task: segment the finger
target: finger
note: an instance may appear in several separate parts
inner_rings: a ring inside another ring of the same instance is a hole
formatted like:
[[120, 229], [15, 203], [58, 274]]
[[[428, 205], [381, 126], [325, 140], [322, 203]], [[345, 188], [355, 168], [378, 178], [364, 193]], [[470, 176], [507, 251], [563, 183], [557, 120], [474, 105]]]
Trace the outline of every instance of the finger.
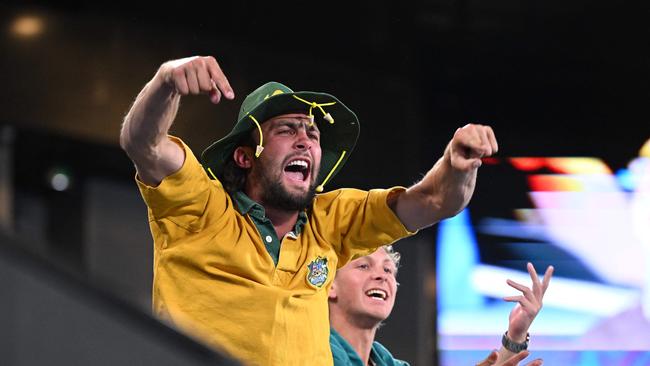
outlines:
[[189, 92], [192, 94], [199, 94], [200, 91], [199, 84], [197, 77], [196, 70], [192, 68], [189, 67], [185, 69], [185, 74], [188, 86]]
[[529, 318], [535, 318], [539, 312], [540, 306], [534, 303], [522, 296], [505, 296], [502, 301], [513, 302], [518, 303], [521, 308], [521, 311]]
[[549, 265], [544, 275], [543, 281], [542, 284], [542, 294], [544, 294], [550, 283], [552, 276], [554, 272], [554, 267]]
[[526, 364], [526, 366], [539, 366], [543, 365], [543, 360], [541, 359], [536, 359], [532, 361], [531, 362]]
[[543, 296], [543, 290], [541, 286], [537, 272], [533, 264], [529, 262], [527, 264], [527, 269], [530, 275], [532, 282], [532, 287], [533, 293], [536, 298], [541, 299]]
[[451, 141], [451, 163], [454, 168], [464, 171], [469, 171], [473, 169], [476, 169], [482, 165], [481, 157], [483, 156], [483, 152], [480, 148], [481, 140], [476, 131], [474, 125], [468, 125], [457, 129]]
[[491, 143], [490, 138], [488, 134], [489, 128], [490, 130], [489, 126], [480, 126], [479, 131], [479, 132], [481, 136], [481, 144], [482, 148], [484, 151], [484, 156], [490, 156], [495, 152]]
[[527, 265], [527, 269], [530, 275], [533, 284], [537, 284], [539, 283], [539, 279], [536, 271], [532, 263], [528, 261]]
[[199, 67], [197, 70], [197, 75], [198, 83], [200, 90], [200, 92], [204, 93], [208, 93], [214, 88], [214, 84], [211, 78], [207, 68], [204, 64], [203, 67]]
[[471, 156], [469, 157], [483, 157], [486, 153], [485, 149], [486, 145], [485, 137], [483, 134], [481, 125], [469, 124], [460, 129], [459, 138], [459, 142], [467, 148], [471, 150], [470, 152]]
[[209, 57], [208, 62], [208, 71], [218, 90], [220, 92], [228, 99], [234, 99], [234, 92], [231, 87], [226, 77], [214, 57]]
[[[221, 98], [221, 93], [215, 84], [214, 86], [209, 92], [209, 96], [212, 103], [217, 104], [220, 102]], [[212, 84], [214, 84], [214, 81], [211, 80]]]
[[189, 93], [189, 89], [186, 78], [184, 70], [180, 68], [179, 68], [172, 70], [172, 78], [174, 85], [174, 86], [179, 94], [183, 95], [187, 95]]
[[[503, 300], [507, 302], [516, 302], [520, 304], [523, 310], [524, 309], [534, 309], [533, 303], [532, 303], [527, 299], [523, 296], [506, 296], [508, 297], [503, 297]], [[531, 311], [527, 311], [528, 314]]]
[[506, 281], [508, 285], [522, 292], [523, 294], [529, 301], [534, 302], [538, 302], [538, 298], [534, 295], [530, 288], [527, 287], [523, 285], [513, 281], [509, 279], [506, 280]]
[[490, 126], [486, 126], [486, 132], [489, 143], [492, 149], [492, 154], [496, 154], [498, 151], [498, 145], [495, 134], [493, 130]]
[[529, 354], [529, 351], [525, 350], [523, 351], [518, 353], [514, 355], [507, 360], [501, 365], [505, 366], [517, 366], [519, 362], [526, 358]]

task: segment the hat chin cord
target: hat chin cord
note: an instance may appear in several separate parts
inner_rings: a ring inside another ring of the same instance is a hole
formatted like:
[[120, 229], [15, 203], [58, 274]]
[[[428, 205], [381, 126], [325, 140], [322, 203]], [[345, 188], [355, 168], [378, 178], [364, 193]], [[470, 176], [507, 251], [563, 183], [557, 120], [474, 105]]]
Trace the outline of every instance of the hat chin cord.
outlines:
[[256, 147], [255, 157], [258, 158], [261, 154], [264, 149], [263, 144], [263, 135], [261, 127], [259, 123], [255, 118], [255, 117], [250, 114], [248, 116], [252, 119], [253, 123], [257, 126], [259, 133], [260, 138], [260, 142]]
[[346, 150], [343, 150], [340, 157], [339, 158], [335, 164], [321, 184], [316, 187], [315, 192], [319, 193], [323, 192], [324, 188], [324, 186], [330, 178], [343, 159], [346, 154]]
[[[336, 104], [336, 102], [321, 103], [311, 102], [308, 101], [295, 95], [291, 95], [296, 99], [310, 106], [308, 116], [310, 120], [310, 125], [313, 125], [314, 121], [313, 108], [318, 108], [323, 115], [323, 119], [329, 122], [330, 124], [334, 124], [334, 119], [331, 114], [326, 112], [323, 108], [325, 106], [330, 106]], [[324, 186], [328, 181], [331, 177], [334, 172], [343, 159], [346, 154], [346, 150], [343, 150], [340, 157], [335, 164], [321, 184], [316, 187], [315, 191], [319, 193], [323, 192]]]

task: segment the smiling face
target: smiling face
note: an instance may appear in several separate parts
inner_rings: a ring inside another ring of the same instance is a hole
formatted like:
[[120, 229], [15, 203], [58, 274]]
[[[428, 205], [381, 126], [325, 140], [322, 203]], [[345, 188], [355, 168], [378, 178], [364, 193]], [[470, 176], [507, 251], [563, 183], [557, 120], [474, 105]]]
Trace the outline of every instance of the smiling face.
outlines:
[[393, 308], [397, 290], [396, 271], [396, 265], [384, 248], [380, 248], [372, 254], [352, 261], [338, 270], [329, 294], [329, 300], [330, 312], [337, 312], [350, 322], [362, 327], [369, 328], [375, 327], [389, 316]]
[[[239, 147], [235, 152], [235, 159], [241, 167], [250, 168], [246, 186], [246, 193], [253, 199], [265, 206], [292, 211], [301, 210], [308, 206], [314, 197], [317, 178], [321, 159], [320, 133], [315, 123], [310, 126], [310, 120], [308, 116], [303, 114], [285, 114], [270, 119], [262, 124], [264, 150], [258, 158], [252, 158], [250, 147], [247, 156], [248, 160], [244, 161], [242, 155], [238, 156]], [[258, 135], [255, 140], [259, 141]]]

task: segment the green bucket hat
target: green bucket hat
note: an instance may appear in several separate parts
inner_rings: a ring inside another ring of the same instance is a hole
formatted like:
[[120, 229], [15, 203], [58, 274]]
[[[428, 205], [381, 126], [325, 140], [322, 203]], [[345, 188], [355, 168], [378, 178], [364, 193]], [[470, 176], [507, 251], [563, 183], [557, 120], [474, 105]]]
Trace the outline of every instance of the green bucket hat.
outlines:
[[241, 141], [254, 129], [258, 129], [261, 138], [256, 150], [256, 157], [263, 152], [263, 139], [261, 124], [269, 119], [279, 115], [303, 111], [317, 123], [321, 135], [320, 142], [322, 153], [320, 171], [316, 181], [318, 185], [317, 191], [321, 193], [324, 185], [336, 175], [347, 160], [355, 145], [360, 131], [359, 122], [357, 116], [334, 96], [325, 93], [306, 91], [295, 92], [283, 84], [276, 82], [268, 82], [249, 94], [243, 102], [239, 112], [237, 123], [228, 135], [213, 143], [203, 151], [201, 158], [203, 166], [211, 177], [215, 179], [222, 176], [223, 168], [227, 160], [233, 158], [232, 154]]

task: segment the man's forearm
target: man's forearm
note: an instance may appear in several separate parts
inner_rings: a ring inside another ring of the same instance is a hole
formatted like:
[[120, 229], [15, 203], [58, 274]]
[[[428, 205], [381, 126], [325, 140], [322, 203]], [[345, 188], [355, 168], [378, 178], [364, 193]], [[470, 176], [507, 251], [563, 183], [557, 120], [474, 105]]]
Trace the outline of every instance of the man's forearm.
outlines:
[[156, 185], [166, 177], [182, 167], [186, 154], [181, 147], [166, 137], [179, 107], [181, 95], [192, 95], [207, 94], [213, 103], [218, 104], [223, 94], [228, 99], [234, 99], [234, 92], [213, 56], [193, 56], [164, 63], [153, 78], [142, 90], [125, 118], [120, 137], [120, 144], [135, 164], [140, 178], [147, 184]]
[[121, 146], [134, 161], [145, 159], [149, 155], [154, 154], [158, 146], [164, 141], [178, 110], [181, 95], [175, 93], [174, 89], [163, 82], [157, 74], [141, 91], [134, 102], [123, 123], [120, 139]]
[[477, 171], [476, 169], [462, 171], [452, 167], [448, 151], [441, 157], [423, 179], [402, 193], [391, 206], [406, 227], [412, 231], [426, 227], [436, 223], [443, 219], [456, 215], [468, 204], [474, 190]]
[[448, 146], [445, 151], [444, 155], [438, 160], [432, 169], [428, 172], [420, 183], [416, 184], [413, 188], [419, 190], [429, 197], [430, 202], [429, 207], [437, 209], [436, 221], [456, 215], [468, 204], [474, 191], [477, 174], [477, 169], [461, 170], [453, 167], [451, 163], [450, 147]]
[[158, 73], [143, 89], [137, 97], [124, 121], [120, 137], [120, 144], [134, 163], [138, 174], [141, 180], [149, 185], [156, 186], [167, 176], [178, 170], [182, 166], [185, 157], [184, 152], [178, 145], [168, 139], [167, 135], [179, 108], [180, 96], [173, 87], [163, 81], [161, 73], [162, 67]]

